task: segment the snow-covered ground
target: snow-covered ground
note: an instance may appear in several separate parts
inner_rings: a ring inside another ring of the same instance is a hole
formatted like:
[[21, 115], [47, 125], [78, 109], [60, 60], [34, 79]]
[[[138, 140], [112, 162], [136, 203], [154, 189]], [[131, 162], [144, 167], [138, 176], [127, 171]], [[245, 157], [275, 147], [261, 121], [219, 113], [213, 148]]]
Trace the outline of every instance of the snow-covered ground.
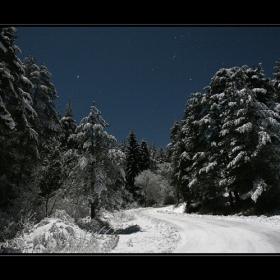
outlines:
[[[77, 225], [72, 218], [67, 215], [64, 211], [57, 211], [52, 217], [46, 218], [32, 228], [22, 234], [9, 243], [10, 248], [15, 248], [10, 253], [40, 253], [47, 254], [58, 253], [73, 254], [77, 253], [110, 254], [121, 254], [125, 253], [132, 254], [150, 253], [155, 254], [170, 253], [174, 253], [185, 237], [183, 229], [176, 225], [168, 222], [168, 216], [186, 218], [212, 219], [216, 221], [220, 220], [236, 222], [245, 222], [249, 225], [258, 225], [280, 235], [280, 217], [279, 213], [269, 216], [243, 216], [239, 215], [227, 216], [188, 214], [183, 213], [185, 204], [181, 204], [179, 207], [169, 206], [154, 208], [144, 208], [132, 209], [110, 213], [104, 211], [102, 216], [102, 221], [110, 227], [98, 229], [99, 231], [91, 232]], [[164, 214], [167, 222], [155, 218], [148, 215], [150, 213], [157, 213]]]
[[164, 207], [158, 210], [163, 213], [176, 213], [187, 216], [191, 216], [198, 217], [202, 218], [205, 217], [213, 219], [229, 220], [236, 221], [246, 221], [250, 223], [261, 224], [265, 224], [269, 226], [276, 227], [280, 226], [280, 210], [275, 212], [268, 216], [263, 215], [259, 216], [246, 216], [239, 214], [226, 216], [218, 215], [201, 215], [193, 213], [189, 214], [183, 214], [185, 206], [186, 205], [182, 204], [181, 205], [177, 207], [171, 206]]
[[280, 253], [280, 219], [279, 212], [269, 216], [244, 216], [240, 215], [224, 216], [211, 215], [183, 214], [180, 208], [167, 207], [159, 209], [151, 209], [143, 210], [141, 213], [165, 222], [170, 226], [177, 228], [181, 239], [172, 253], [188, 254], [199, 253], [214, 254], [218, 253], [227, 254], [237, 253], [241, 254], [246, 253], [255, 254]]

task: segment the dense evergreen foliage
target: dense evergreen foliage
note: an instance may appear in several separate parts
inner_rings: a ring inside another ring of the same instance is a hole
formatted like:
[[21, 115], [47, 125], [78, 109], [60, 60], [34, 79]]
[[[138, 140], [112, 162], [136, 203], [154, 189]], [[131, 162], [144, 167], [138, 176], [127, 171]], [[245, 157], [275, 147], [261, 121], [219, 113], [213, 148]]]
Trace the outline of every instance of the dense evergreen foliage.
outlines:
[[161, 147], [157, 148], [154, 142], [149, 146], [144, 138], [139, 144], [133, 130], [130, 131], [127, 139], [116, 143], [116, 138], [105, 131], [108, 125], [93, 102], [88, 116], [83, 118], [77, 125], [71, 101], [66, 106], [63, 118], [55, 103], [58, 96], [54, 85], [51, 81], [51, 74], [44, 63], [37, 66], [35, 57], [30, 55], [22, 62], [16, 55], [22, 51], [14, 44], [17, 37], [15, 27], [0, 27], [0, 214], [11, 215], [14, 224], [20, 221], [23, 215], [35, 215], [37, 220], [50, 215], [56, 209], [63, 209], [76, 219], [89, 215], [94, 219], [102, 208], [110, 210], [138, 206], [151, 206], [155, 204], [175, 204], [183, 201], [187, 203], [187, 212], [198, 211], [202, 213], [225, 213], [236, 211], [253, 209], [253, 213], [263, 213], [279, 206], [280, 198], [279, 180], [280, 150], [280, 60], [276, 60], [274, 79], [265, 78], [261, 64], [251, 68], [247, 66], [223, 68], [216, 72], [209, 85], [204, 88], [204, 92], [192, 93], [187, 101], [182, 121], [175, 120], [170, 132], [170, 143], [165, 149]]
[[[280, 119], [277, 89], [275, 87], [276, 82], [264, 77], [263, 70], [260, 63], [257, 67], [250, 68], [245, 66], [219, 70], [211, 80], [210, 85], [204, 88], [205, 92], [192, 94], [186, 105], [184, 118], [181, 122], [181, 131], [178, 138], [178, 123], [174, 125], [171, 135], [173, 151], [172, 158], [178, 160], [173, 163], [173, 172], [181, 187], [181, 195], [184, 201], [188, 202], [188, 211], [191, 203], [198, 203], [202, 205], [217, 204], [217, 199], [228, 194], [230, 206], [234, 207], [233, 198], [235, 198], [235, 206], [244, 205], [244, 201], [250, 202], [246, 205], [256, 206], [261, 203], [263, 208], [275, 207], [279, 200], [279, 174], [280, 152], [279, 140], [280, 130]], [[264, 203], [263, 197], [266, 197], [266, 203]]]
[[141, 147], [138, 142], [136, 136], [136, 135], [133, 130], [131, 130], [128, 136], [128, 143], [126, 149], [126, 163], [125, 167], [126, 181], [126, 185], [127, 189], [134, 195], [132, 196], [136, 198], [136, 192], [137, 188], [134, 183], [135, 178], [142, 170], [142, 154]]

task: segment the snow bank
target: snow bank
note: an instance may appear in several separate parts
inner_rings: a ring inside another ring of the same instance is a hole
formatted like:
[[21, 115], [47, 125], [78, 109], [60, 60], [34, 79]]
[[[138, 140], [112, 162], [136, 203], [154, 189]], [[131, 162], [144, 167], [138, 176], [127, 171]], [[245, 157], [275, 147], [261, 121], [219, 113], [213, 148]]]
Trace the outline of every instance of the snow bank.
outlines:
[[258, 216], [245, 216], [238, 214], [226, 216], [218, 215], [203, 215], [192, 213], [188, 214], [184, 212], [185, 207], [185, 203], [181, 203], [178, 207], [172, 206], [163, 207], [165, 208], [163, 210], [159, 210], [159, 212], [172, 214], [176, 213], [181, 215], [185, 215], [199, 217], [203, 218], [207, 217], [207, 218], [224, 220], [241, 221], [246, 221], [250, 223], [261, 224], [265, 224], [269, 226], [276, 227], [280, 227], [280, 212], [276, 212], [272, 214], [269, 216], [262, 215]]

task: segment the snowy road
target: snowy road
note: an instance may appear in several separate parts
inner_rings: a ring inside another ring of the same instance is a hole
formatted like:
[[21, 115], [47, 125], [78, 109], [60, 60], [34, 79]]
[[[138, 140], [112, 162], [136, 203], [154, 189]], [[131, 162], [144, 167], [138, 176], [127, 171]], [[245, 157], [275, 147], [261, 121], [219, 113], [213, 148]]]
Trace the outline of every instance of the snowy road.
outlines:
[[173, 227], [176, 227], [182, 239], [171, 253], [280, 253], [280, 227], [278, 226], [274, 227], [264, 223], [262, 224], [253, 223], [242, 219], [237, 221], [233, 220], [222, 219], [191, 215], [162, 212], [159, 208], [151, 208], [141, 211], [143, 215], [159, 220]]

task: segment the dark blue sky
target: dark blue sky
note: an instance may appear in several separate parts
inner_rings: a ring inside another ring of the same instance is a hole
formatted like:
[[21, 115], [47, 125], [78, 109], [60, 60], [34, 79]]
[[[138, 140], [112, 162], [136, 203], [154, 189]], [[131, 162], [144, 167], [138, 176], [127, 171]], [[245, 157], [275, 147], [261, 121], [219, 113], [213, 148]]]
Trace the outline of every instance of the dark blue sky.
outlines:
[[266, 76], [273, 78], [275, 62], [280, 58], [280, 26], [193, 26], [189, 25], [181, 26], [172, 25], [168, 26], [81, 26], [16, 26], [18, 39], [14, 42], [23, 52], [17, 56], [22, 60], [30, 54], [35, 57], [38, 67], [43, 62], [52, 75], [51, 80], [55, 87], [59, 97], [56, 102], [63, 114], [69, 98], [71, 98], [75, 121], [79, 123], [83, 117], [88, 116], [93, 101], [103, 117], [110, 125], [106, 131], [116, 137], [118, 142], [127, 138], [131, 128], [136, 134], [139, 143], [144, 137], [150, 146], [154, 141], [157, 147], [165, 147], [170, 141], [170, 129], [176, 119], [181, 120], [184, 114], [185, 105], [190, 94], [196, 92], [203, 92], [203, 87], [208, 86], [213, 75], [221, 68], [247, 65], [251, 68], [261, 62]]

